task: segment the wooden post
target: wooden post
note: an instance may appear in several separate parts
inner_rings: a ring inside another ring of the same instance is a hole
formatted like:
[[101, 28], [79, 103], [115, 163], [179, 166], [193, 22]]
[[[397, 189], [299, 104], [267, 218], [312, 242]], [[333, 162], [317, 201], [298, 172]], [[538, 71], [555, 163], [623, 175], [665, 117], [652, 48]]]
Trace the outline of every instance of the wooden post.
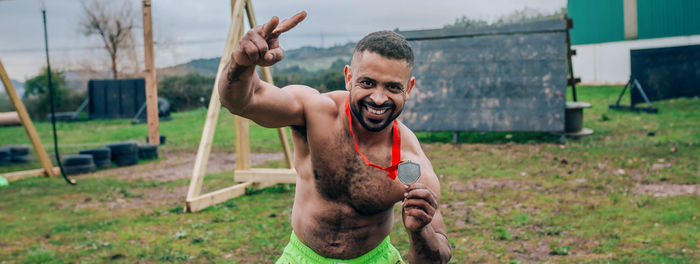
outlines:
[[142, 0], [143, 25], [145, 62], [146, 66], [145, 73], [147, 114], [148, 134], [148, 139], [151, 144], [160, 145], [159, 123], [159, 119], [156, 71], [154, 64], [153, 36], [152, 27], [151, 4], [151, 0]]
[[249, 130], [249, 120], [238, 116], [233, 117], [235, 121], [236, 145], [236, 154], [237, 159], [236, 170], [247, 170], [251, 168], [250, 155]]
[[11, 101], [20, 118], [22, 124], [30, 140], [39, 159], [41, 165], [44, 170], [44, 175], [49, 177], [57, 175], [53, 169], [53, 166], [43, 146], [24, 105], [18, 96], [1, 61], [0, 62], [0, 78]]

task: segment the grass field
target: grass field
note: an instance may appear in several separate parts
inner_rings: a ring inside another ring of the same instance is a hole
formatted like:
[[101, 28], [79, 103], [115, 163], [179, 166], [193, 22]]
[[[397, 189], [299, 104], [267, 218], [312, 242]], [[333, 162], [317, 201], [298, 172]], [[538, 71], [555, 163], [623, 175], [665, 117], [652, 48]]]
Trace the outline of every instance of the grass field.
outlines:
[[[558, 145], [558, 137], [544, 133], [460, 133], [460, 144], [451, 145], [451, 133], [417, 133], [441, 181], [441, 206], [453, 252], [452, 263], [528, 263], [535, 262], [582, 263], [700, 263], [700, 234], [698, 217], [700, 213], [700, 100], [696, 98], [673, 99], [654, 103], [660, 114], [609, 111], [607, 105], [615, 102], [621, 86], [579, 87], [579, 100], [591, 102], [594, 108], [585, 110], [585, 127], [595, 130], [595, 134]], [[291, 229], [289, 221], [294, 192], [294, 186], [281, 185], [250, 193], [195, 214], [183, 214], [184, 192], [190, 180], [180, 179], [166, 181], [120, 175], [117, 169], [77, 177], [79, 185], [70, 187], [58, 178], [30, 178], [0, 188], [0, 263], [157, 262], [272, 263], [287, 243]], [[145, 140], [146, 125], [131, 125], [127, 119], [58, 124], [62, 154], [75, 153], [79, 149], [124, 140]], [[206, 113], [206, 109], [175, 114], [172, 121], [161, 123], [161, 132], [167, 136], [167, 143], [161, 150], [162, 156], [195, 155]], [[255, 152], [280, 152], [276, 131], [253, 126], [251, 130], [251, 144]], [[234, 151], [232, 116], [222, 112], [214, 143], [214, 152]], [[0, 127], [0, 144], [29, 144], [21, 127]], [[398, 216], [391, 235], [392, 243], [406, 256], [408, 248], [407, 236]], [[205, 180], [206, 188], [213, 189], [233, 184], [229, 172], [209, 174]], [[35, 123], [45, 146], [52, 152], [50, 123]], [[22, 166], [0, 167], [0, 173], [38, 167], [34, 161]], [[149, 170], [167, 160], [139, 164], [134, 171]], [[271, 161], [258, 166], [281, 167], [282, 161]], [[394, 210], [399, 215], [399, 204]]]

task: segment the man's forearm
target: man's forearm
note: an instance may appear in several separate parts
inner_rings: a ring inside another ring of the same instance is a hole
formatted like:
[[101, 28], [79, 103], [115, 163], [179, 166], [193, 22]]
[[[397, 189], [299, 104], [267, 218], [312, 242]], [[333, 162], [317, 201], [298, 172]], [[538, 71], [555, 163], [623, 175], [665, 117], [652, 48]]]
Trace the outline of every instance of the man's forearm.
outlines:
[[223, 106], [230, 110], [232, 113], [239, 114], [249, 103], [259, 80], [255, 71], [255, 65], [249, 66], [245, 66], [237, 65], [233, 59], [226, 65], [226, 66], [218, 88], [219, 90], [220, 100]]
[[431, 225], [426, 225], [420, 232], [414, 233], [408, 233], [411, 241], [409, 254], [408, 257], [409, 263], [447, 263], [451, 257], [451, 249], [447, 237], [443, 234], [435, 232]]

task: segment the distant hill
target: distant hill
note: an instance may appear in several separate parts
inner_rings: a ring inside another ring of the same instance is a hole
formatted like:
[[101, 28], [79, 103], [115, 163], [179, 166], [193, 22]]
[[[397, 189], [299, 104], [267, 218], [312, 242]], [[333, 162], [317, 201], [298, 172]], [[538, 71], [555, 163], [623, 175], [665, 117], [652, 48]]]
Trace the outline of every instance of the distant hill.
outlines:
[[216, 74], [220, 59], [220, 56], [215, 58], [201, 59], [196, 59], [186, 63], [168, 67], [157, 69], [157, 74], [158, 78], [172, 76], [181, 75], [185, 75], [192, 72], [196, 72], [202, 75], [207, 76], [215, 76]]
[[[273, 70], [281, 70], [297, 66], [300, 68], [311, 72], [326, 69], [339, 59], [347, 61], [349, 63], [355, 43], [349, 43], [326, 48], [304, 47], [285, 51], [285, 58], [281, 61], [273, 66]], [[161, 78], [178, 75], [185, 75], [192, 72], [196, 72], [202, 75], [209, 76], [215, 76], [220, 59], [220, 56], [215, 58], [198, 59], [182, 64], [158, 69], [157, 76]]]

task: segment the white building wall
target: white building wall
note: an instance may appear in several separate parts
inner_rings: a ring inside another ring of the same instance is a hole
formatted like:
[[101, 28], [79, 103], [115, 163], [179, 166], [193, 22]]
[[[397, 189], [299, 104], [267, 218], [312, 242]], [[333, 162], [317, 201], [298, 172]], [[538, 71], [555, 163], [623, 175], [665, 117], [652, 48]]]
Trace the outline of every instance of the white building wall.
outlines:
[[595, 85], [608, 84], [625, 84], [629, 79], [631, 70], [630, 61], [630, 50], [637, 49], [657, 48], [700, 44], [700, 35], [636, 40], [579, 45], [573, 45], [572, 49], [576, 49], [577, 55], [572, 56], [573, 70], [575, 76], [581, 78], [582, 84], [591, 84]]

